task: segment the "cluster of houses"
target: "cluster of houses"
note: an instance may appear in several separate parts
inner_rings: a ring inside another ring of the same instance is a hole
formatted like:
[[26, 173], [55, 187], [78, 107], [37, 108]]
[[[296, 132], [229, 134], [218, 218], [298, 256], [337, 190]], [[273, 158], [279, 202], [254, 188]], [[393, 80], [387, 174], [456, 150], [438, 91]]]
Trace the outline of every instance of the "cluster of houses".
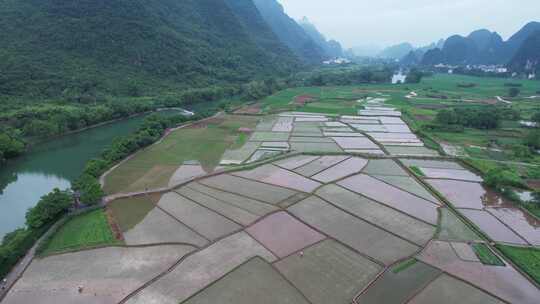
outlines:
[[323, 61], [323, 64], [328, 65], [337, 65], [348, 64], [352, 62], [348, 59], [344, 58], [334, 58], [329, 60]]
[[508, 68], [504, 66], [500, 65], [469, 65], [463, 66], [455, 65], [443, 64], [441, 63], [434, 66], [434, 67], [441, 70], [447, 70], [449, 74], [453, 74], [454, 70], [458, 68], [463, 68], [467, 70], [480, 70], [487, 73], [504, 74], [509, 72]]
[[[432, 66], [439, 71], [447, 72], [449, 74], [454, 74], [455, 70], [459, 68], [469, 71], [477, 70], [481, 71], [485, 73], [496, 74], [509, 74], [510, 77], [514, 78], [520, 76], [522, 76], [516, 72], [512, 72], [510, 75], [510, 70], [506, 66], [502, 65], [464, 65], [466, 66], [445, 64], [439, 63], [439, 64]], [[537, 79], [535, 72], [528, 72], [525, 76], [526, 78], [531, 80], [533, 79]]]

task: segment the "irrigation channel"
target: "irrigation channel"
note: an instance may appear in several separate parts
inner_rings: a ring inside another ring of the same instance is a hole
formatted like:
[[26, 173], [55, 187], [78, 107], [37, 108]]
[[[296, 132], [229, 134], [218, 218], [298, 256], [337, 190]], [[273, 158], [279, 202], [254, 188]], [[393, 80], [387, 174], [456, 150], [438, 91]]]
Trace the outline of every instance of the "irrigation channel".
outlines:
[[[28, 208], [33, 207], [41, 197], [56, 188], [65, 189], [69, 188], [71, 182], [80, 175], [87, 161], [97, 156], [118, 137], [130, 134], [140, 126], [148, 114], [145, 114], [91, 128], [84, 131], [63, 136], [37, 145], [21, 157], [7, 163], [0, 170], [0, 240], [7, 233], [25, 225], [25, 214]], [[157, 112], [161, 115], [182, 115], [180, 110], [166, 110]]]

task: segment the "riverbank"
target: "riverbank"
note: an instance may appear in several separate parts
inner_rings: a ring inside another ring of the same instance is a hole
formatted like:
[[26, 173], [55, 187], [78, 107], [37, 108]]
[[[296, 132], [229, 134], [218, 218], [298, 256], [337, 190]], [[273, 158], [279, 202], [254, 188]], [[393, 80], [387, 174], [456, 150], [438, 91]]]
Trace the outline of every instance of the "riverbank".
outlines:
[[[146, 111], [137, 113], [127, 116], [105, 121], [82, 128], [68, 131], [58, 135], [52, 136], [46, 138], [42, 138], [35, 140], [30, 139], [32, 138], [26, 138], [28, 144], [27, 148], [31, 148], [33, 146], [45, 143], [49, 141], [67, 136], [76, 134], [93, 129], [104, 126], [130, 119], [155, 113], [165, 112], [172, 111], [177, 111], [182, 113], [182, 115], [189, 116], [195, 115], [195, 113], [187, 110], [183, 108], [177, 107], [165, 108], [161, 107], [150, 111]], [[10, 160], [15, 160], [15, 158]]]
[[[71, 183], [80, 175], [88, 161], [99, 156], [116, 138], [126, 136], [137, 130], [143, 123], [145, 115], [139, 114], [130, 118], [112, 121], [68, 135], [60, 137], [35, 145], [25, 154], [6, 163], [0, 170], [0, 208], [10, 211], [0, 213], [0, 238], [6, 233], [24, 225], [24, 220], [27, 209], [34, 206], [42, 196], [56, 188], [65, 189], [69, 188]], [[155, 112], [159, 115], [169, 116], [168, 112]], [[179, 113], [175, 111], [171, 113]]]
[[[18, 279], [33, 260], [37, 249], [60, 224], [62, 220], [41, 223], [46, 227], [53, 226], [45, 232], [40, 230], [42, 226], [34, 228], [27, 225], [28, 228], [16, 231], [12, 236], [9, 241], [3, 243], [0, 249], [0, 260], [5, 268], [7, 266], [12, 268], [7, 277], [8, 281], [7, 288], [0, 295], [0, 299]], [[92, 178], [96, 178], [101, 174], [100, 170], [105, 170], [112, 166], [112, 165], [126, 156], [120, 153], [133, 153], [129, 151], [120, 151], [122, 148], [118, 146], [112, 146], [108, 151], [113, 154], [103, 154], [101, 158], [87, 164], [81, 176], [77, 181], [77, 191], [81, 191], [81, 201], [89, 206], [89, 208], [98, 208], [104, 205], [100, 195], [94, 191]], [[119, 141], [126, 143], [132, 142], [135, 150], [139, 150], [161, 140], [165, 136], [171, 132], [167, 132], [173, 124], [177, 125], [185, 123], [187, 119], [174, 119], [154, 118], [138, 129], [138, 131]], [[26, 235], [34, 236], [38, 240], [33, 243], [30, 249], [29, 242], [25, 239]], [[148, 134], [156, 134], [157, 131], [160, 135], [155, 138], [148, 138], [140, 137]], [[74, 212], [83, 212], [88, 208], [85, 208]], [[25, 240], [19, 241], [19, 234]], [[95, 167], [96, 162], [100, 163], [100, 167]], [[67, 217], [74, 215], [71, 212]], [[95, 207], [92, 203], [98, 203]], [[24, 252], [29, 248], [29, 252]], [[143, 146], [137, 146], [137, 143]], [[42, 206], [42, 208], [51, 208]]]

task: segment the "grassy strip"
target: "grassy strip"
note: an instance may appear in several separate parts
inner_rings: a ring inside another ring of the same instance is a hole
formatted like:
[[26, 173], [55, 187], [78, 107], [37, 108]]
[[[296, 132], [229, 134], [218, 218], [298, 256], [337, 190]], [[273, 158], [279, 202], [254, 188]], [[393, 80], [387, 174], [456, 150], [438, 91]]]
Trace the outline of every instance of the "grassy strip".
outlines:
[[521, 269], [534, 279], [536, 283], [540, 284], [540, 248], [532, 248], [516, 247], [505, 245], [499, 245], [495, 246], [500, 250], [514, 263]]
[[523, 206], [528, 210], [528, 211], [538, 218], [540, 218], [540, 205], [531, 203]]
[[53, 235], [43, 243], [43, 247], [40, 251], [40, 255], [47, 255], [60, 252], [104, 245], [113, 245], [121, 243], [115, 239], [110, 227], [103, 209], [98, 209], [68, 219]]
[[415, 258], [411, 258], [400, 263], [394, 267], [392, 268], [392, 272], [396, 274], [402, 271], [403, 271], [417, 263], [417, 261]]
[[425, 175], [419, 167], [415, 166], [412, 166], [410, 167], [411, 171], [412, 171], [417, 175], [421, 177], [425, 177]]
[[505, 266], [504, 262], [497, 256], [495, 255], [487, 245], [479, 243], [477, 243], [472, 245], [472, 247], [475, 253], [482, 263], [486, 265], [501, 266]]

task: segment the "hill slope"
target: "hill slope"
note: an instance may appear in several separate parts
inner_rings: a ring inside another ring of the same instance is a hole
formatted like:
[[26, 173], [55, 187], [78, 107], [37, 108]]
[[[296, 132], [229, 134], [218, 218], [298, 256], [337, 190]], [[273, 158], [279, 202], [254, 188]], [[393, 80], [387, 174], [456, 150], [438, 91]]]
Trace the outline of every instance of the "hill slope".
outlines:
[[[262, 25], [248, 30], [241, 24], [249, 21], [238, 18], [224, 0], [83, 0], [76, 1], [60, 0], [5, 0], [0, 3], [0, 72], [0, 95], [58, 96], [70, 90], [98, 90], [113, 94], [130, 94], [131, 90], [158, 90], [163, 87], [172, 88], [200, 87], [215, 84], [246, 81], [255, 77], [285, 73], [296, 66], [296, 61]], [[250, 25], [264, 23], [256, 14], [249, 19]], [[284, 59], [283, 63], [276, 58]]]
[[342, 47], [340, 43], [334, 40], [327, 40], [325, 36], [321, 34], [315, 25], [309, 21], [307, 17], [305, 17], [297, 23], [302, 27], [308, 36], [310, 36], [313, 41], [324, 51], [327, 56], [335, 58], [343, 56], [343, 51]]
[[529, 22], [522, 28], [508, 39], [507, 44], [509, 51], [508, 55], [510, 59], [515, 55], [524, 42], [534, 33], [540, 30], [540, 22]]
[[523, 43], [509, 64], [512, 69], [519, 72], [524, 72], [534, 74], [540, 73], [540, 31], [536, 31], [529, 36]]
[[299, 62], [292, 51], [284, 44], [282, 43], [262, 17], [252, 0], [225, 0], [242, 25], [244, 29], [250, 37], [260, 48], [267, 56], [273, 60], [280, 70], [290, 67], [298, 66]]
[[390, 46], [381, 51], [378, 56], [383, 58], [394, 59], [401, 59], [406, 56], [409, 52], [414, 51], [414, 47], [409, 43], [404, 42], [406, 43], [397, 44], [397, 45]]
[[288, 46], [297, 56], [306, 62], [311, 63], [320, 63], [328, 58], [323, 49], [315, 43], [298, 23], [286, 14], [282, 5], [275, 0], [252, 0], [255, 4], [262, 16], [282, 42]]

